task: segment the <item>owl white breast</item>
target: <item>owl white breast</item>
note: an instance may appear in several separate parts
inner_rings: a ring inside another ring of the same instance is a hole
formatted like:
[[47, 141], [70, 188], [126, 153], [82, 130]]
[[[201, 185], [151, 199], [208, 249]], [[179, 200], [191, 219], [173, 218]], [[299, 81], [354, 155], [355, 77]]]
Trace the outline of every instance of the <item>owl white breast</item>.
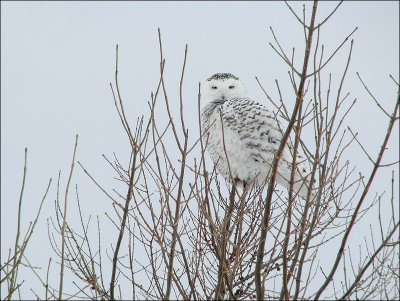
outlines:
[[[279, 147], [282, 136], [282, 131], [275, 116], [262, 105], [245, 96], [246, 91], [239, 78], [229, 73], [217, 73], [210, 77], [202, 84], [201, 97], [201, 115], [202, 139], [218, 171], [228, 180], [233, 179], [247, 184], [253, 180], [258, 183], [263, 182], [269, 174], [274, 155]], [[298, 192], [304, 199], [307, 192], [309, 170], [304, 158], [298, 155], [297, 159], [294, 186], [294, 190]], [[292, 157], [288, 147], [285, 147], [278, 169], [277, 182], [288, 188], [291, 172]]]

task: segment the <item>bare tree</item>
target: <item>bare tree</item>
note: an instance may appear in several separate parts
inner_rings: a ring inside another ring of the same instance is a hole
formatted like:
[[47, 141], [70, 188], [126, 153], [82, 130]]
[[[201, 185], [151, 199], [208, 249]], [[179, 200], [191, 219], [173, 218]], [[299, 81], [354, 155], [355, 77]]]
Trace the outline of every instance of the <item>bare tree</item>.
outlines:
[[[138, 118], [134, 128], [129, 124], [132, 117], [126, 116], [118, 82], [118, 45], [116, 51], [115, 83], [110, 83], [116, 110], [131, 147], [131, 153], [126, 167], [115, 153], [113, 159], [104, 156], [118, 181], [125, 184], [125, 191], [109, 193], [79, 161], [79, 166], [112, 203], [116, 217], [106, 216], [119, 233], [110, 249], [102, 240], [99, 216], [96, 223], [97, 239], [88, 235], [91, 217], [86, 220], [79, 206], [80, 228], [69, 224], [66, 213], [69, 181], [66, 186], [63, 211], [58, 192], [55, 204], [55, 216], [48, 220], [50, 241], [60, 261], [77, 279], [75, 292], [64, 293], [61, 275], [58, 290], [50, 285], [47, 278], [41, 282], [47, 290], [45, 298], [138, 299], [315, 299], [399, 299], [399, 217], [395, 209], [398, 198], [394, 192], [394, 171], [390, 183], [391, 193], [372, 196], [370, 190], [380, 169], [398, 167], [399, 162], [384, 164], [383, 159], [395, 125], [399, 119], [399, 84], [392, 78], [396, 89], [390, 109], [385, 108], [373, 95], [359, 76], [360, 81], [377, 105], [377, 111], [387, 116], [387, 130], [383, 133], [376, 158], [366, 150], [353, 128], [343, 126], [352, 113], [354, 103], [343, 90], [352, 55], [354, 28], [328, 57], [320, 43], [321, 30], [340, 6], [342, 2], [321, 22], [316, 24], [318, 1], [314, 1], [310, 19], [306, 20], [304, 6], [302, 18], [286, 3], [304, 31], [303, 62], [294, 61], [295, 49], [289, 54], [284, 51], [275, 32], [270, 28], [274, 41], [270, 46], [289, 68], [288, 75], [293, 91], [291, 98], [283, 97], [278, 80], [276, 84], [279, 100], [271, 97], [260, 81], [256, 78], [267, 99], [276, 107], [275, 117], [281, 121], [283, 138], [273, 161], [271, 176], [261, 185], [248, 185], [243, 189], [236, 187], [234, 180], [226, 182], [219, 177], [215, 166], [209, 163], [202, 134], [189, 133], [186, 123], [191, 116], [185, 116], [183, 108], [183, 89], [188, 48], [185, 46], [180, 83], [179, 112], [175, 112], [168, 96], [164, 75], [166, 63], [159, 29], [160, 73], [158, 84], [148, 103], [149, 114]], [[308, 191], [305, 201], [296, 196], [293, 190], [294, 164], [290, 189], [282, 191], [275, 185], [275, 176], [283, 148], [290, 141], [296, 161], [296, 152], [302, 152], [307, 156], [311, 169], [311, 181], [316, 185]], [[17, 239], [15, 252], [2, 267], [2, 282], [8, 282], [8, 299], [18, 287], [15, 274], [22, 257], [24, 245], [20, 246]], [[357, 224], [368, 224], [367, 215], [376, 211], [376, 222], [364, 246], [353, 246], [349, 240]], [[368, 175], [357, 174], [357, 168], [345, 158], [353, 144], [372, 166]], [[326, 74], [325, 68], [334, 57], [346, 51], [348, 58], [341, 75]], [[156, 113], [157, 108], [165, 109], [169, 121], [163, 125]], [[321, 264], [327, 251], [336, 255], [328, 267]], [[314, 133], [314, 144], [302, 140], [306, 131]], [[381, 216], [382, 207], [391, 208], [391, 216]], [[200, 127], [200, 88], [199, 84], [197, 119]], [[341, 77], [338, 86], [333, 86], [332, 76]], [[294, 100], [296, 105], [291, 110], [287, 104]], [[61, 245], [57, 243], [57, 236], [63, 236]], [[80, 204], [77, 186], [75, 200]]]

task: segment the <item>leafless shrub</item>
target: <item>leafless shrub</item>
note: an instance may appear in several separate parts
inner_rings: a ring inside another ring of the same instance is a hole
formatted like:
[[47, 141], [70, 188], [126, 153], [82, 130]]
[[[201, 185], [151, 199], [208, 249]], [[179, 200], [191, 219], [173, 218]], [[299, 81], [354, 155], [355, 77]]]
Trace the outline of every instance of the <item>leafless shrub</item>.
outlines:
[[[320, 24], [314, 24], [318, 5], [316, 0], [308, 22], [287, 5], [304, 29], [305, 41], [303, 61], [300, 69], [294, 61], [294, 52], [290, 55], [284, 52], [275, 33], [271, 28], [274, 41], [270, 45], [290, 68], [288, 75], [293, 87], [294, 108], [290, 113], [277, 81], [278, 100], [272, 98], [257, 79], [266, 96], [276, 108], [277, 118], [286, 121], [281, 146], [275, 156], [273, 167], [275, 171], [285, 142], [291, 139], [294, 152], [302, 151], [308, 158], [312, 170], [311, 179], [315, 181], [314, 194], [310, 189], [306, 201], [294, 196], [292, 189], [281, 191], [275, 184], [275, 173], [261, 186], [249, 185], [241, 189], [222, 180], [217, 174], [216, 168], [208, 163], [205, 146], [199, 136], [190, 135], [185, 123], [194, 116], [184, 116], [182, 92], [188, 48], [185, 48], [180, 84], [179, 113], [174, 115], [164, 79], [165, 61], [163, 56], [161, 35], [159, 31], [160, 59], [160, 76], [158, 84], [148, 103], [149, 113], [137, 119], [133, 131], [130, 124], [131, 116], [126, 116], [118, 82], [118, 45], [116, 51], [115, 82], [110, 84], [116, 110], [132, 147], [128, 165], [124, 167], [116, 154], [112, 160], [104, 156], [119, 182], [125, 183], [125, 192], [108, 193], [79, 161], [79, 166], [112, 202], [116, 218], [107, 215], [112, 225], [120, 231], [110, 249], [101, 240], [101, 231], [97, 217], [97, 237], [94, 241], [88, 234], [91, 218], [86, 221], [79, 207], [81, 222], [78, 230], [69, 225], [58, 197], [55, 203], [55, 216], [49, 220], [49, 237], [54, 250], [63, 265], [76, 276], [77, 291], [69, 294], [48, 286], [48, 281], [41, 281], [46, 287], [46, 298], [58, 298], [119, 299], [315, 299], [399, 299], [399, 293], [399, 223], [394, 204], [399, 200], [394, 194], [394, 172], [391, 193], [371, 196], [369, 191], [379, 169], [398, 166], [398, 162], [384, 165], [382, 161], [394, 127], [398, 121], [399, 93], [394, 96], [391, 110], [384, 109], [378, 100], [373, 97], [378, 110], [387, 116], [387, 131], [382, 134], [378, 155], [374, 158], [365, 149], [353, 129], [344, 126], [346, 118], [351, 116], [354, 103], [342, 90], [351, 59], [353, 43], [350, 39], [357, 28], [350, 33], [330, 56], [326, 57], [320, 41], [320, 30], [335, 12], [341, 3]], [[371, 235], [359, 249], [348, 241], [358, 223], [363, 223], [371, 210], [379, 212], [376, 225], [381, 234], [379, 239], [371, 227]], [[360, 153], [373, 163], [369, 175], [361, 175], [345, 157], [352, 144], [358, 144]], [[347, 60], [338, 86], [333, 87], [331, 73], [326, 78], [325, 67], [335, 55], [347, 51]], [[10, 278], [17, 253], [1, 268], [5, 275], [2, 280]], [[390, 223], [382, 222], [381, 210], [383, 205], [392, 207]], [[302, 131], [313, 131], [315, 138], [313, 146], [302, 141]], [[155, 108], [163, 108], [168, 116], [168, 124], [160, 124]], [[326, 252], [337, 254], [327, 268], [320, 263]], [[9, 297], [17, 287], [15, 280], [9, 280]], [[64, 236], [64, 242], [59, 246], [54, 236]], [[79, 205], [79, 193], [76, 187], [76, 199]], [[202, 96], [198, 93], [198, 107]]]

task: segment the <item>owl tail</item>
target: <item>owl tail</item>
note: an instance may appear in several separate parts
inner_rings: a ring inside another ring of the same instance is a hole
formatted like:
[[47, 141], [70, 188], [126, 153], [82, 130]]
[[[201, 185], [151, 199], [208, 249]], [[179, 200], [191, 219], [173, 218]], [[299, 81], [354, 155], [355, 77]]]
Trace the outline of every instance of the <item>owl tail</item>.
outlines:
[[[293, 186], [293, 192], [295, 196], [296, 194], [302, 198], [302, 199], [306, 200], [309, 188], [310, 186], [311, 191], [311, 195], [310, 199], [312, 200], [314, 198], [315, 194], [309, 180], [310, 175], [305, 176], [301, 176], [298, 172], [295, 172], [295, 174]], [[280, 167], [276, 179], [279, 184], [287, 188], [288, 192], [290, 188], [290, 182], [291, 172], [286, 169], [283, 172]]]
[[[296, 183], [293, 185], [293, 189], [294, 193], [298, 193], [298, 194], [302, 199], [306, 200], [309, 188], [309, 181], [304, 181], [300, 180], [300, 181]], [[315, 194], [311, 186], [311, 195], [310, 199], [312, 200], [314, 198]], [[288, 189], [290, 189], [289, 187], [288, 185]]]

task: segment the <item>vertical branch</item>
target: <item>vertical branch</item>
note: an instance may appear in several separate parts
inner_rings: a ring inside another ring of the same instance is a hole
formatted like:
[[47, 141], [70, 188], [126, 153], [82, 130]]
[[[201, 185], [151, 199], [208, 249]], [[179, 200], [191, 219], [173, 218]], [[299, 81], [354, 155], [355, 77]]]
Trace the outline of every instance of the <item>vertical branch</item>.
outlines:
[[62, 300], [63, 284], [64, 273], [65, 249], [65, 233], [66, 229], [67, 207], [67, 200], [69, 188], [75, 163], [75, 158], [78, 141], [78, 135], [76, 135], [75, 144], [73, 154], [69, 177], [67, 183], [65, 194], [64, 202], [63, 221], [61, 231], [62, 238], [61, 247], [61, 267], [60, 274], [59, 295], [59, 300]]
[[[286, 232], [284, 240], [283, 255], [283, 284], [281, 294], [281, 299], [290, 300], [290, 294], [287, 286], [289, 281], [290, 277], [287, 272], [288, 268], [288, 259], [287, 254], [290, 237], [290, 233], [292, 220], [292, 206], [296, 195], [294, 195], [293, 185], [295, 180], [295, 172], [299, 172], [296, 163], [298, 151], [300, 134], [302, 127], [301, 123], [302, 101], [299, 108], [297, 120], [297, 125], [295, 129], [295, 142], [293, 150], [293, 156], [290, 180], [288, 201], [289, 201], [288, 207]], [[303, 216], [303, 220], [305, 220], [307, 216], [307, 203]], [[299, 244], [301, 244], [301, 240], [299, 240]], [[299, 193], [299, 191], [296, 192]]]
[[[236, 181], [234, 181], [232, 185], [231, 191], [229, 195], [229, 205], [228, 209], [225, 214], [223, 222], [223, 228], [221, 232], [221, 241], [219, 253], [219, 258], [218, 281], [215, 292], [215, 300], [222, 300], [224, 297], [225, 286], [229, 286], [228, 280], [226, 274], [228, 268], [227, 264], [226, 255], [227, 243], [229, 239], [230, 227], [230, 223], [233, 210], [234, 206], [235, 195], [236, 189]], [[233, 297], [231, 294], [231, 298]]]
[[[118, 108], [115, 97], [114, 96], [115, 103], [120, 119], [127, 134], [130, 140], [130, 143], [133, 148], [134, 146], [134, 139], [128, 122], [127, 121], [124, 110], [122, 98], [120, 92], [118, 80], [118, 70], [119, 62], [118, 57], [119, 59], [118, 43], [116, 46], [116, 51], [115, 72], [115, 84], [119, 102], [120, 108], [121, 109]], [[110, 83], [111, 88], [112, 90], [112, 86]]]
[[172, 237], [171, 248], [168, 255], [168, 261], [167, 284], [166, 291], [164, 299], [169, 300], [171, 292], [174, 270], [174, 264], [176, 249], [176, 244], [179, 239], [178, 234], [178, 226], [181, 215], [181, 206], [183, 194], [183, 188], [186, 166], [186, 161], [188, 150], [188, 131], [185, 126], [183, 115], [183, 94], [182, 94], [184, 74], [186, 65], [187, 51], [187, 44], [185, 50], [183, 66], [182, 68], [179, 88], [180, 102], [180, 110], [181, 126], [184, 136], [183, 149], [176, 131], [175, 126], [171, 113], [163, 75], [164, 75], [164, 67], [165, 59], [163, 58], [161, 34], [160, 29], [158, 29], [160, 53], [160, 80], [164, 96], [166, 108], [175, 139], [176, 144], [180, 150], [181, 156], [181, 163], [178, 181], [178, 188], [176, 200], [174, 216], [172, 222], [173, 222], [172, 226], [173, 230]]
[[49, 300], [48, 298], [49, 286], [48, 281], [50, 272], [51, 258], [49, 258], [49, 262], [48, 263], [46, 276], [45, 293], [45, 300]]
[[[299, 257], [300, 251], [303, 245], [303, 251], [298, 264], [297, 271], [295, 297], [296, 299], [298, 297], [300, 286], [302, 272], [305, 259], [310, 241], [316, 223], [319, 207], [320, 209], [320, 196], [317, 196], [316, 204], [311, 223], [308, 233], [304, 242], [303, 241], [305, 230], [305, 225], [306, 221], [304, 215], [301, 226], [300, 236], [297, 249], [295, 254], [295, 258], [290, 271], [294, 272], [295, 264]], [[337, 98], [333, 114], [331, 121], [329, 130], [326, 135], [326, 152], [328, 155], [332, 145], [333, 139], [331, 133], [332, 133], [334, 121], [338, 113], [340, 104], [339, 103], [341, 88], [345, 79], [350, 62], [352, 52], [353, 44], [353, 39], [350, 44], [350, 48], [344, 73], [343, 74], [338, 92]], [[326, 168], [328, 157], [326, 154], [322, 170], [322, 174], [325, 175]], [[318, 152], [320, 145], [320, 137], [321, 129], [318, 133], [317, 150]], [[323, 177], [320, 184], [321, 190], [324, 185], [326, 180], [325, 177]], [[319, 71], [317, 73], [319, 76]]]
[[186, 132], [186, 131], [183, 114], [183, 92], [182, 94], [183, 84], [184, 74], [186, 65], [187, 55], [188, 46], [186, 43], [184, 55], [184, 60], [182, 68], [180, 83], [179, 89], [180, 101], [180, 111], [181, 125], [184, 136]]
[[[165, 60], [163, 57], [162, 47], [161, 32], [159, 28], [158, 29], [159, 44], [160, 52], [160, 71], [161, 75], [160, 79], [164, 96], [167, 111], [169, 119], [171, 120], [171, 124], [174, 136], [177, 143], [178, 148], [182, 153], [182, 148], [176, 129], [174, 122], [172, 122], [173, 120], [170, 110], [165, 84], [163, 74], [164, 74]], [[183, 71], [184, 71], [185, 63], [184, 61]], [[182, 121], [183, 123], [183, 118]]]
[[138, 156], [140, 154], [142, 145], [145, 143], [148, 133], [149, 122], [146, 127], [144, 137], [141, 136], [143, 129], [143, 118], [138, 119], [134, 136], [132, 133], [123, 108], [123, 102], [119, 92], [118, 75], [118, 44], [116, 50], [116, 58], [115, 83], [119, 101], [120, 109], [118, 107], [114, 96], [115, 105], [121, 121], [126, 132], [129, 138], [132, 149], [129, 178], [128, 189], [123, 210], [123, 213], [119, 230], [119, 234], [117, 240], [112, 262], [112, 270], [110, 284], [110, 299], [115, 301], [115, 283], [118, 260], [118, 256], [122, 241], [129, 211], [128, 211], [130, 202], [133, 196], [133, 190], [136, 173]]
[[112, 271], [110, 285], [110, 299], [115, 300], [114, 294], [115, 282], [116, 272], [118, 261], [118, 255], [124, 233], [124, 231], [128, 214], [129, 204], [132, 197], [135, 172], [135, 167], [137, 156], [137, 151], [134, 150], [134, 153], [131, 168], [129, 185], [124, 208], [123, 214], [118, 237], [112, 263]]
[[[24, 254], [28, 244], [31, 238], [36, 226], [41, 212], [42, 206], [46, 197], [48, 192], [51, 185], [52, 179], [50, 179], [43, 197], [40, 203], [39, 208], [34, 221], [30, 223], [28, 230], [20, 246], [18, 246], [19, 244], [20, 229], [18, 229], [17, 247], [13, 257], [8, 259], [8, 262], [5, 263], [4, 266], [0, 266], [0, 271], [3, 271], [4, 268], [9, 265], [11, 266], [11, 270], [6, 272], [4, 278], [0, 279], [0, 283], [2, 283], [6, 280], [9, 280], [8, 295], [4, 300], [12, 298], [14, 291], [18, 290], [21, 284], [16, 285], [18, 269], [21, 262], [22, 258], [26, 258]], [[25, 181], [26, 176], [27, 156], [27, 149], [25, 149], [25, 158], [23, 182], [23, 186]], [[21, 207], [22, 198], [22, 194], [21, 192], [20, 200], [20, 205], [18, 219], [18, 225], [20, 225]], [[29, 263], [28, 267], [32, 268]], [[22, 187], [22, 192], [24, 190]], [[13, 264], [11, 265], [11, 261]]]
[[[200, 106], [201, 100], [201, 83], [199, 83], [198, 88], [198, 99], [197, 103], [198, 111], [198, 125], [200, 133], [200, 144], [201, 158], [199, 167], [199, 171], [202, 165], [203, 176], [204, 178], [204, 200], [201, 201], [206, 204], [201, 206], [202, 213], [205, 213], [206, 218], [208, 222], [210, 232], [211, 243], [216, 252], [218, 248], [215, 239], [217, 237], [215, 224], [213, 224], [212, 213], [210, 203], [210, 181], [209, 179], [204, 156], [207, 142], [203, 143], [203, 137], [207, 133], [203, 133], [201, 123], [201, 110]], [[215, 253], [219, 260], [218, 252]], [[208, 139], [207, 135], [205, 140], [209, 140]]]
[[309, 29], [305, 52], [302, 74], [296, 99], [296, 103], [288, 127], [283, 136], [280, 146], [275, 155], [271, 172], [271, 178], [268, 184], [268, 188], [265, 207], [262, 220], [260, 238], [258, 246], [255, 273], [255, 280], [257, 299], [261, 300], [264, 299], [264, 289], [261, 280], [261, 271], [264, 255], [265, 243], [271, 207], [271, 203], [276, 174], [278, 169], [278, 165], [280, 158], [296, 119], [300, 105], [303, 100], [303, 96], [309, 59], [314, 29], [315, 18], [317, 9], [318, 1], [315, 0], [313, 6], [312, 14]]
[[346, 243], [349, 235], [352, 230], [358, 214], [377, 172], [380, 167], [380, 163], [387, 148], [387, 144], [391, 135], [394, 124], [398, 117], [397, 116], [400, 103], [400, 95], [398, 94], [393, 114], [391, 116], [388, 126], [387, 132], [383, 142], [379, 153], [377, 158], [375, 162], [368, 181], [364, 189], [356, 207], [353, 213], [349, 224], [346, 230], [341, 243], [337, 256], [330, 272], [326, 277], [325, 281], [315, 295], [314, 300], [318, 300], [320, 296], [332, 279], [332, 278], [335, 273], [343, 254]]
[[26, 175], [27, 169], [27, 148], [25, 148], [25, 154], [24, 165], [23, 178], [18, 207], [17, 231], [14, 249], [14, 252], [13, 271], [11, 275], [11, 280], [9, 290], [9, 299], [11, 299], [13, 291], [14, 291], [17, 274], [18, 270], [17, 265], [17, 258], [18, 248], [20, 233], [21, 213], [22, 207], [22, 201], [25, 184]]
[[185, 135], [184, 146], [181, 155], [182, 155], [181, 160], [182, 160], [180, 173], [179, 182], [178, 193], [176, 201], [175, 214], [172, 227], [173, 227], [173, 231], [172, 242], [170, 251], [169, 255], [169, 259], [167, 279], [167, 288], [165, 298], [167, 301], [170, 297], [170, 295], [172, 284], [172, 276], [176, 245], [178, 233], [178, 225], [180, 214], [180, 209], [183, 186], [185, 171], [185, 166], [187, 151], [188, 133], [186, 130]]
[[[293, 274], [297, 263], [297, 277], [295, 277], [296, 282], [295, 291], [293, 299], [297, 300], [300, 289], [301, 276], [305, 257], [317, 218], [320, 206], [321, 200], [319, 195], [316, 196], [314, 211], [312, 214], [312, 219], [307, 238], [303, 244], [303, 238], [305, 230], [305, 226], [309, 207], [309, 196], [307, 197], [306, 206], [301, 224], [301, 228], [296, 252], [291, 266], [289, 275]], [[321, 87], [320, 80], [320, 72], [314, 74], [314, 103], [315, 101], [314, 116], [315, 123], [314, 125], [316, 145], [310, 183], [313, 183], [315, 176], [316, 170], [320, 160], [320, 156], [319, 154], [321, 145], [323, 122], [323, 118], [321, 113], [318, 117], [318, 109], [317, 100], [321, 105], [321, 98], [320, 91]], [[317, 41], [314, 56], [314, 70], [317, 70], [316, 59], [318, 49], [320, 33], [319, 27], [318, 26], [317, 35]], [[304, 244], [302, 256], [298, 264], [297, 262], [301, 247]], [[322, 48], [319, 67], [321, 63], [323, 54], [323, 45]], [[326, 165], [326, 160], [323, 166], [323, 175]], [[319, 194], [321, 193], [322, 188], [324, 185], [320, 185]], [[317, 83], [318, 85], [318, 95], [317, 92]], [[327, 160], [328, 156], [324, 159]]]
[[117, 241], [116, 246], [113, 257], [112, 264], [112, 271], [110, 285], [110, 299], [115, 301], [115, 283], [116, 273], [118, 262], [118, 256], [122, 241], [129, 211], [129, 205], [131, 200], [133, 196], [133, 190], [135, 177], [137, 168], [136, 161], [142, 145], [145, 140], [146, 142], [146, 136], [148, 132], [146, 131], [144, 138], [138, 143], [136, 142], [139, 140], [142, 129], [143, 122], [142, 118], [138, 125], [133, 142], [134, 146], [132, 150], [133, 154], [130, 171], [130, 176], [127, 195], [125, 201], [125, 203]]

